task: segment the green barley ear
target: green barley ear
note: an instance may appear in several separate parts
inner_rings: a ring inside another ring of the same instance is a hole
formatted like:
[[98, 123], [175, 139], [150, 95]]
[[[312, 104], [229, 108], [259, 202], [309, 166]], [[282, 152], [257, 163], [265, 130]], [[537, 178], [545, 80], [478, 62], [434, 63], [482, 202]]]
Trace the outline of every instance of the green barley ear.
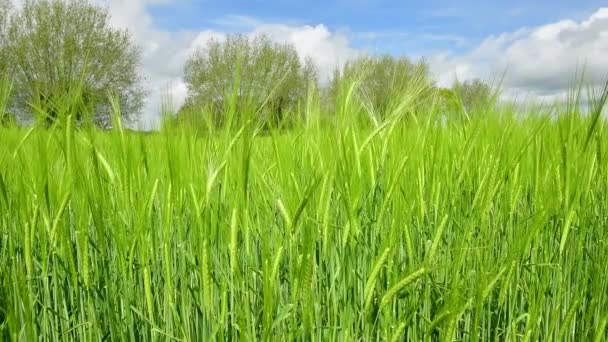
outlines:
[[233, 209], [230, 224], [230, 243], [229, 247], [230, 255], [230, 266], [232, 275], [236, 275], [238, 268], [237, 261], [237, 257], [238, 231], [239, 233], [238, 226], [238, 222], [237, 209]]
[[587, 95], [590, 99], [591, 107], [590, 111], [591, 121], [587, 132], [585, 141], [584, 146], [584, 150], [587, 150], [593, 134], [597, 127], [600, 122], [600, 118], [604, 111], [608, 102], [608, 80], [606, 80], [602, 89], [598, 94], [592, 91]]
[[440, 243], [443, 232], [447, 224], [449, 216], [448, 218], [447, 214], [442, 220], [437, 229], [434, 237], [427, 257], [426, 262], [431, 263], [433, 263]]
[[577, 298], [571, 305], [566, 314], [564, 318], [558, 333], [558, 340], [561, 341], [565, 340], [566, 335], [572, 336], [572, 332], [571, 321], [574, 320], [576, 312], [580, 304], [580, 302]]
[[122, 136], [124, 128], [123, 129], [122, 112], [120, 99], [116, 93], [110, 92], [108, 96], [111, 108], [111, 113], [112, 127], [116, 129]]
[[364, 311], [368, 311], [372, 301], [374, 289], [376, 284], [376, 280], [379, 274], [391, 251], [391, 247], [387, 247], [378, 257], [366, 282], [364, 290]]
[[384, 307], [390, 304], [395, 296], [401, 291], [414, 282], [428, 273], [429, 273], [429, 269], [423, 267], [415, 271], [404, 277], [388, 290], [381, 300], [380, 307]]
[[608, 325], [608, 314], [607, 314], [605, 315], [604, 315], [599, 324], [595, 333], [594, 342], [598, 342], [605, 341], [606, 337], [605, 333], [608, 333], [607, 329]]

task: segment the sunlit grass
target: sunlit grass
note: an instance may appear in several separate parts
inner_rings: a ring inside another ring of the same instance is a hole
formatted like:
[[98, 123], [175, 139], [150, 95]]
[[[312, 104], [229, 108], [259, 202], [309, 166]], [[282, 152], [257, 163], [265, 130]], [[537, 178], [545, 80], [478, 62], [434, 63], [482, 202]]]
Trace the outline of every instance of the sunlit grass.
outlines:
[[176, 127], [146, 135], [128, 132], [119, 127], [107, 133], [89, 128], [76, 129], [70, 119], [49, 129], [0, 128], [0, 337], [17, 340], [317, 340], [322, 341], [429, 340], [606, 341], [608, 314], [608, 175], [606, 121], [598, 115], [585, 115], [572, 108], [557, 111], [555, 116], [534, 113], [523, 116], [510, 110], [488, 108], [486, 112], [468, 113], [468, 120], [448, 120], [433, 108], [415, 115], [407, 110], [411, 93], [398, 100], [385, 123], [370, 119], [364, 103], [358, 102], [351, 84], [344, 85], [332, 126], [314, 121], [322, 116], [311, 95], [304, 123], [288, 131], [273, 130], [262, 135], [250, 121], [240, 120], [240, 125], [201, 135]]

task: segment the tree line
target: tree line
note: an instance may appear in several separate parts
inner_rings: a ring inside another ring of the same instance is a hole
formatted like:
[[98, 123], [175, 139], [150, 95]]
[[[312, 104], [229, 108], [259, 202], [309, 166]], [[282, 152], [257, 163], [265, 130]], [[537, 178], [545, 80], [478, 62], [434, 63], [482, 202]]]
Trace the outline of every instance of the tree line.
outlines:
[[[10, 0], [0, 0], [0, 120], [5, 124], [14, 120], [16, 116], [50, 125], [68, 114], [80, 121], [90, 121], [100, 127], [109, 127], [118, 104], [123, 121], [136, 120], [141, 112], [146, 94], [141, 68], [141, 51], [128, 31], [110, 26], [108, 8], [95, 5], [86, 0], [26, 0], [20, 9], [12, 8]], [[209, 121], [216, 125], [224, 125], [229, 117], [238, 120], [244, 111], [250, 111], [264, 125], [279, 127], [288, 125], [300, 119], [303, 104], [312, 93], [320, 95], [328, 112], [332, 111], [342, 83], [358, 82], [357, 95], [365, 101], [366, 110], [378, 121], [392, 111], [398, 97], [415, 84], [426, 84], [434, 92], [421, 93], [415, 104], [423, 106], [432, 93], [450, 103], [457, 103], [466, 109], [487, 103], [492, 97], [491, 87], [479, 80], [457, 83], [450, 89], [435, 88], [428, 65], [423, 61], [414, 62], [405, 57], [383, 56], [365, 56], [349, 62], [335, 72], [328, 84], [320, 84], [316, 68], [310, 59], [301, 59], [292, 44], [274, 42], [267, 36], [250, 37], [232, 33], [222, 40], [212, 40], [189, 56], [184, 68], [184, 80], [188, 88], [188, 98], [172, 119], [174, 123], [196, 124], [201, 121]]]

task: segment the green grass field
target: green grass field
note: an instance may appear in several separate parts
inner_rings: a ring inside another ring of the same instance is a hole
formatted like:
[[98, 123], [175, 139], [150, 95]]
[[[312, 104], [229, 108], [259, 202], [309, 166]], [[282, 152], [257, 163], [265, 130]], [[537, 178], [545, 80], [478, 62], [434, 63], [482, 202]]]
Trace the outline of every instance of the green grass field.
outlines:
[[17, 340], [254, 341], [422, 341], [606, 341], [608, 316], [608, 147], [605, 118], [564, 108], [556, 114], [516, 114], [514, 110], [489, 110], [468, 120], [447, 120], [430, 110], [413, 118], [396, 115], [376, 125], [361, 125], [349, 115], [358, 111], [345, 103], [333, 124], [304, 123], [288, 131], [258, 132], [250, 125], [197, 135], [177, 127], [146, 135], [120, 130], [75, 129], [70, 123], [52, 128], [0, 128], [0, 338]]

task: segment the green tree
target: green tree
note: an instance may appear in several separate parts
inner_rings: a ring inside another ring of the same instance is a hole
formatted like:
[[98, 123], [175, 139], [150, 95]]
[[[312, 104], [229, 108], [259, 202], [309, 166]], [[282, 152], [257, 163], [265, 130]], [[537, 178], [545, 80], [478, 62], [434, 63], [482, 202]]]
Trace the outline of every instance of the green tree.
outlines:
[[13, 9], [12, 4], [10, 0], [0, 0], [0, 44], [4, 42], [5, 34], [6, 36], [7, 28], [10, 20], [10, 15]]
[[302, 63], [293, 45], [274, 43], [266, 36], [262, 35], [251, 39], [242, 35], [228, 35], [224, 41], [214, 40], [210, 41], [207, 46], [196, 51], [187, 61], [185, 68], [185, 78], [188, 88], [188, 97], [181, 112], [185, 115], [192, 115], [193, 111], [205, 108], [213, 115], [215, 124], [220, 124], [226, 120], [226, 114], [233, 111], [237, 119], [247, 111], [253, 111], [260, 115], [259, 119], [263, 124], [282, 125], [295, 117], [291, 114], [296, 112], [298, 103], [306, 97], [308, 87], [317, 81], [316, 71], [310, 60]]
[[[359, 97], [366, 103], [368, 110], [372, 112], [376, 118], [382, 119], [398, 106], [402, 96], [413, 88], [418, 88], [422, 84], [427, 84], [430, 90], [432, 83], [428, 65], [425, 61], [413, 62], [405, 57], [395, 57], [388, 55], [374, 57], [362, 57], [353, 61], [346, 63], [342, 71], [336, 71], [330, 85], [330, 101], [335, 100], [341, 82], [351, 82], [356, 81], [360, 82], [359, 89]], [[418, 102], [421, 102], [427, 93], [422, 93]]]
[[6, 75], [7, 59], [7, 54], [8, 50], [6, 46], [7, 44], [7, 33], [8, 29], [9, 17], [12, 8], [10, 0], [0, 0], [0, 78], [2, 78]]
[[8, 48], [6, 47], [7, 43], [7, 35], [9, 18], [12, 8], [10, 0], [0, 0], [0, 126], [6, 126], [14, 121], [14, 117], [8, 113], [5, 112], [11, 90], [12, 85], [7, 72], [7, 64]]
[[462, 104], [467, 111], [471, 111], [477, 107], [486, 107], [492, 100], [494, 96], [491, 87], [486, 83], [478, 79], [474, 79], [463, 82], [456, 81], [452, 88], [455, 94], [459, 97]]
[[7, 59], [14, 83], [12, 106], [16, 113], [27, 116], [33, 112], [31, 105], [42, 107], [49, 123], [54, 121], [63, 113], [71, 111], [82, 120], [87, 114], [94, 122], [103, 127], [109, 127], [111, 120], [111, 105], [108, 97], [110, 93], [114, 94], [120, 102], [123, 119], [136, 119], [142, 109], [144, 92], [141, 84], [142, 78], [139, 71], [140, 49], [133, 43], [128, 31], [114, 28], [109, 25], [109, 15], [107, 9], [93, 5], [84, 0], [26, 0], [22, 8], [13, 15], [10, 21], [7, 47], [10, 53]]

